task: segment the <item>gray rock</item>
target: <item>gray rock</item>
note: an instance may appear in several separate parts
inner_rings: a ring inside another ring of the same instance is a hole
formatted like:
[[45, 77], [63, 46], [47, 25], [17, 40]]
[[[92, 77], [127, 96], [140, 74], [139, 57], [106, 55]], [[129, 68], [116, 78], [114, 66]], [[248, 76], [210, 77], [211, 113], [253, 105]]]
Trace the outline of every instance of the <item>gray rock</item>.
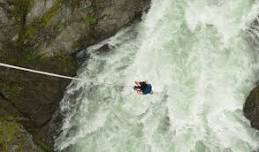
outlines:
[[105, 38], [112, 35], [122, 27], [130, 23], [135, 19], [137, 18], [139, 19], [144, 11], [147, 11], [150, 5], [150, 0], [107, 0], [105, 1], [101, 0], [97, 0], [95, 1], [96, 9], [96, 15], [98, 19], [98, 22], [95, 28], [96, 35], [100, 38]]
[[35, 3], [34, 4], [32, 8], [28, 14], [26, 20], [27, 20], [27, 24], [33, 23], [31, 22], [38, 17], [42, 16], [45, 13], [53, 6], [54, 2], [54, 0], [37, 0], [33, 2]]
[[71, 54], [75, 51], [73, 48], [74, 43], [81, 37], [82, 31], [86, 30], [85, 29], [85, 25], [80, 23], [72, 23], [72, 24], [68, 26], [62, 31], [60, 33], [53, 41], [48, 44], [46, 43], [41, 46], [40, 45], [39, 51], [43, 54], [47, 54], [52, 55], [61, 51]]
[[6, 13], [3, 8], [0, 7], [0, 28], [2, 24], [7, 24], [8, 20], [8, 19], [6, 15]]
[[[58, 33], [55, 35], [50, 36], [50, 41], [46, 41], [42, 40], [42, 42], [38, 41], [34, 42], [34, 44], [38, 42], [39, 50], [42, 54], [48, 55], [52, 55], [60, 51], [64, 51], [70, 53], [74, 53], [74, 51], [80, 48], [88, 46], [99, 42], [113, 35], [123, 27], [131, 23], [136, 19], [140, 19], [143, 12], [149, 9], [150, 0], [135, 0], [131, 1], [125, 0], [96, 0], [92, 1], [88, 0], [81, 3], [79, 7], [72, 9], [65, 5], [62, 5], [62, 8], [58, 11], [49, 24], [50, 27], [56, 27], [52, 33]], [[39, 40], [39, 38], [36, 39]]]

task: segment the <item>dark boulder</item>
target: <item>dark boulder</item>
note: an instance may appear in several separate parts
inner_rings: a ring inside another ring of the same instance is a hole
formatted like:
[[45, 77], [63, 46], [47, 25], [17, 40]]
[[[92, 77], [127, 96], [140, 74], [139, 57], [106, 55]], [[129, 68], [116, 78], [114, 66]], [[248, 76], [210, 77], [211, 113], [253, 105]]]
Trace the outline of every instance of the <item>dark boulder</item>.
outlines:
[[108, 45], [110, 44], [104, 44], [104, 45], [100, 47], [100, 48], [95, 51], [98, 53], [102, 53], [100, 54], [105, 53], [106, 53], [110, 51], [111, 50], [111, 46]]
[[252, 127], [259, 130], [259, 86], [258, 86], [252, 90], [249, 96], [248, 96], [244, 105], [243, 111], [246, 118], [250, 120], [251, 124]]

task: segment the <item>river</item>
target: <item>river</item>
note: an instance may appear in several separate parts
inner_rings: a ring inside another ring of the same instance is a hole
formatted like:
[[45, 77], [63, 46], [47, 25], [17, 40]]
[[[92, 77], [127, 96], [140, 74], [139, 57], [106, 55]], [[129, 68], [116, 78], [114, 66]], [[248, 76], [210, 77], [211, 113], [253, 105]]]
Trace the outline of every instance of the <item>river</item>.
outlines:
[[[259, 149], [259, 133], [250, 127], [249, 123], [243, 115], [242, 108], [247, 96], [257, 81], [256, 74], [259, 70], [258, 52], [254, 49], [250, 35], [246, 30], [259, 12], [259, 3], [254, 0], [153, 0], [151, 8], [148, 13], [143, 16], [142, 22], [120, 31], [117, 35], [86, 50], [89, 54], [89, 58], [78, 71], [78, 77], [86, 81], [71, 83], [61, 103], [61, 110], [65, 118], [61, 134], [56, 139], [55, 147], [57, 151], [78, 152], [252, 152]], [[154, 95], [138, 96], [132, 89], [135, 80], [146, 80], [153, 84]], [[111, 51], [104, 53], [94, 51], [106, 43], [112, 47]]]

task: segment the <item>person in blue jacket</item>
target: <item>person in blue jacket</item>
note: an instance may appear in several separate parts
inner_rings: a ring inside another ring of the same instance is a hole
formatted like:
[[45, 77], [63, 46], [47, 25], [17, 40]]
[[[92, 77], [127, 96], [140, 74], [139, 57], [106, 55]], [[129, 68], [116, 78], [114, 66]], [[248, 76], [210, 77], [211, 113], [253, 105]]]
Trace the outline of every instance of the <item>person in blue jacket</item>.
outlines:
[[137, 91], [137, 93], [141, 95], [142, 93], [142, 95], [153, 94], [152, 87], [153, 86], [146, 81], [135, 81], [135, 85], [133, 89], [136, 91]]

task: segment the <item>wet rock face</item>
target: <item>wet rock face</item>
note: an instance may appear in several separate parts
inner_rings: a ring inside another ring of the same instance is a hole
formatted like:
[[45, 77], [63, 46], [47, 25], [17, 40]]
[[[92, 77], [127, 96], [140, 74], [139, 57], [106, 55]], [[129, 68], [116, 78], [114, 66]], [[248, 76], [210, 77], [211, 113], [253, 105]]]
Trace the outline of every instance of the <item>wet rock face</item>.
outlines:
[[23, 47], [36, 49], [45, 55], [52, 55], [58, 52], [63, 52], [72, 53], [76, 49], [83, 48], [109, 37], [116, 33], [120, 29], [134, 20], [141, 17], [142, 13], [148, 10], [151, 0], [74, 0], [44, 0], [40, 1], [36, 0], [0, 0], [0, 21], [4, 37], [15, 42], [19, 42]]
[[148, 10], [150, 2], [150, 0], [105, 0], [107, 1], [101, 0], [95, 0], [96, 14], [98, 21], [95, 27], [96, 34], [99, 39], [104, 38], [113, 34], [119, 29], [126, 24], [131, 22], [133, 19], [140, 18], [144, 12]]
[[253, 126], [254, 128], [259, 130], [259, 86], [257, 86], [257, 87], [253, 89], [248, 97], [247, 97], [243, 110], [245, 117], [250, 120], [252, 128]]
[[[48, 145], [48, 136], [52, 136], [48, 132], [49, 128], [49, 124], [53, 114], [57, 110], [59, 106], [59, 102], [62, 98], [65, 88], [69, 84], [69, 80], [66, 80], [39, 75], [26, 72], [17, 71], [12, 69], [7, 69], [0, 66], [0, 117], [3, 116], [9, 117], [10, 116], [15, 117], [19, 117], [20, 120], [19, 123], [30, 132], [33, 136], [34, 141], [46, 144], [44, 147], [49, 147], [50, 150], [52, 145]], [[64, 55], [45, 58], [33, 56], [28, 56], [28, 54], [20, 54], [17, 52], [18, 57], [2, 54], [1, 62], [10, 63], [14, 62], [15, 65], [19, 65], [25, 67], [67, 75], [73, 76], [76, 71], [75, 64], [72, 60], [67, 57], [67, 60]], [[20, 57], [23, 60], [19, 60]]]

